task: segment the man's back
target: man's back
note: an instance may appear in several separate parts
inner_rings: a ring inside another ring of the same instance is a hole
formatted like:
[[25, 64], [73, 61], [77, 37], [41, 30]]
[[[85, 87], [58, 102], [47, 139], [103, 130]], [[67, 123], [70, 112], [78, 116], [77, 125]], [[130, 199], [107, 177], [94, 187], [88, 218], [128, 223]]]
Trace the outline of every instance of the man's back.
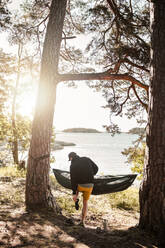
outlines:
[[97, 165], [89, 158], [87, 157], [81, 157], [77, 156], [72, 160], [70, 168], [71, 177], [72, 181], [73, 181], [77, 184], [88, 183], [92, 183], [93, 181], [94, 175], [97, 173], [98, 169]]
[[74, 152], [68, 153], [69, 161], [71, 161], [70, 172], [71, 178], [71, 182], [73, 193], [73, 199], [75, 203], [75, 207], [78, 211], [79, 207], [78, 202], [79, 201], [78, 196], [79, 192], [82, 192], [83, 196], [83, 200], [82, 217], [82, 223], [83, 227], [85, 224], [85, 220], [87, 213], [87, 211], [88, 201], [93, 189], [93, 183], [94, 175], [97, 173], [98, 169], [97, 165], [89, 158], [87, 157], [80, 157]]

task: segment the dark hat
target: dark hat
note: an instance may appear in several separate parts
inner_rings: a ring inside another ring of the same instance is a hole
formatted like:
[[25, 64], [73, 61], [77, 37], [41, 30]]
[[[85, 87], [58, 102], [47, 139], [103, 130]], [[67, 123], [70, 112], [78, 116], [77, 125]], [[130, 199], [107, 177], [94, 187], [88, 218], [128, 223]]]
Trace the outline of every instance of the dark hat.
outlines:
[[69, 159], [76, 157], [78, 155], [74, 152], [72, 152], [68, 154], [69, 161], [71, 160]]

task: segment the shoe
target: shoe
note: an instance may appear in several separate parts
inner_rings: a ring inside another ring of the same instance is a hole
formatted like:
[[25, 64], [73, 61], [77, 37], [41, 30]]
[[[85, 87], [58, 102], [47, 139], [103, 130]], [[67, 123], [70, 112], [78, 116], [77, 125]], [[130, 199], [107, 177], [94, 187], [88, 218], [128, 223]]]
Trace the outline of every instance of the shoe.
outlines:
[[79, 200], [78, 198], [75, 203], [75, 206], [76, 210], [79, 210], [79, 202], [78, 204]]
[[80, 221], [79, 226], [84, 227], [85, 229], [86, 226], [84, 222]]

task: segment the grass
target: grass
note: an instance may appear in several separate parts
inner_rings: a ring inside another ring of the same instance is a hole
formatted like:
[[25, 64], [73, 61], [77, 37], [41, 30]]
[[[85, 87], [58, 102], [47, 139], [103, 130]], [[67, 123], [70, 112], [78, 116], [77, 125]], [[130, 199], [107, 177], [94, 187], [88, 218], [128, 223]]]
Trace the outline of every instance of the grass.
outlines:
[[127, 190], [115, 193], [108, 195], [108, 198], [110, 202], [112, 208], [118, 208], [126, 210], [130, 210], [139, 211], [139, 198], [138, 189], [133, 187], [131, 187], [127, 189]]
[[[91, 196], [89, 203], [89, 211], [90, 209], [97, 214], [100, 210], [110, 208], [114, 209], [115, 208], [127, 210], [130, 210], [138, 212], [139, 210], [139, 204], [138, 189], [136, 188], [130, 187], [130, 188], [124, 191], [115, 193], [97, 196]], [[59, 185], [56, 180], [54, 176], [51, 173], [50, 178], [51, 186], [52, 190], [57, 202], [62, 209], [68, 213], [72, 213], [76, 211], [74, 207], [73, 208], [74, 204], [72, 198], [71, 191], [64, 188]], [[7, 167], [1, 167], [0, 170], [0, 176], [3, 177], [11, 177], [17, 179], [21, 179], [21, 178], [25, 179], [26, 175], [26, 170], [20, 170], [15, 166], [11, 166]], [[0, 200], [6, 201], [10, 201], [20, 203], [18, 202], [23, 202], [24, 194], [24, 189], [19, 189], [14, 185], [13, 185], [10, 192], [6, 195]], [[82, 203], [80, 201], [80, 208]]]
[[3, 177], [21, 178], [25, 178], [26, 176], [26, 170], [21, 169], [21, 170], [16, 167], [18, 166], [14, 165], [13, 166], [9, 166], [3, 167], [0, 168], [0, 176]]

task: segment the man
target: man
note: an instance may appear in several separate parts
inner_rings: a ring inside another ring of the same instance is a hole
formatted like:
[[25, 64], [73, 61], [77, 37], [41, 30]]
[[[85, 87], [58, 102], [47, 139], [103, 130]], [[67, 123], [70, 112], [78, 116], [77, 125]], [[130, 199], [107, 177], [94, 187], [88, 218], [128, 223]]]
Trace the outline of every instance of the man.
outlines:
[[70, 168], [71, 182], [73, 194], [73, 201], [74, 199], [76, 209], [78, 209], [78, 196], [79, 192], [82, 192], [83, 196], [83, 201], [82, 216], [82, 220], [81, 224], [85, 227], [85, 219], [87, 215], [88, 205], [88, 201], [92, 192], [94, 184], [93, 185], [94, 176], [98, 171], [98, 167], [90, 158], [86, 157], [79, 157], [75, 152], [71, 152], [68, 156], [71, 163]]

